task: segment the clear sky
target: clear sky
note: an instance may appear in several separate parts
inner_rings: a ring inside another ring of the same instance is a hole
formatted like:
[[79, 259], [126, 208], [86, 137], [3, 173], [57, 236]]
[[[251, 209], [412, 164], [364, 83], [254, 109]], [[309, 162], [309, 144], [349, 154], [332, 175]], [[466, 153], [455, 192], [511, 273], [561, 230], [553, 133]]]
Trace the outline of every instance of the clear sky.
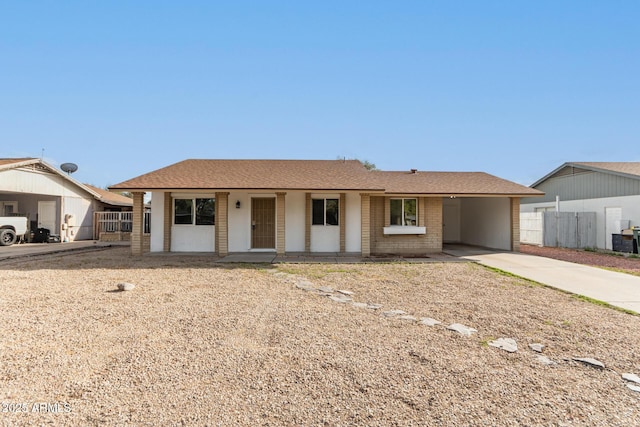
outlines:
[[160, 1], [0, 1], [0, 157], [41, 157], [56, 166], [67, 161], [80, 165], [73, 178], [102, 188], [187, 158], [335, 159], [341, 157], [369, 160], [384, 170], [410, 170], [484, 171], [528, 186], [566, 161], [640, 161], [640, 1], [428, 1]]

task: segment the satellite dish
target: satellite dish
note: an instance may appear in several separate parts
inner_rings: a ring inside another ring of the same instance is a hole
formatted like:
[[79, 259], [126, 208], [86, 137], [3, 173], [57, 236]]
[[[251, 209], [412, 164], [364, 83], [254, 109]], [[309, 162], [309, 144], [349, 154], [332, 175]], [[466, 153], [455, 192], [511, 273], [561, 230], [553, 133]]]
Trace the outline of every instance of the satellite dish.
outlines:
[[65, 172], [69, 174], [76, 172], [78, 170], [78, 166], [76, 164], [72, 163], [64, 163], [60, 165], [60, 168]]

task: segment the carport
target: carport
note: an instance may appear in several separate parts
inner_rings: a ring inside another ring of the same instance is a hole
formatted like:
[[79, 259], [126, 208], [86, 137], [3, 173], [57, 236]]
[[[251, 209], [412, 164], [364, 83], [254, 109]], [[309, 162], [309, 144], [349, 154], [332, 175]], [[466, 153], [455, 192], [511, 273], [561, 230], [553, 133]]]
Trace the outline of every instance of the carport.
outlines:
[[39, 159], [29, 158], [25, 159], [0, 159], [0, 216], [26, 216], [29, 221], [29, 228], [33, 231], [40, 228], [48, 229], [50, 233], [61, 236], [61, 240], [84, 240], [93, 238], [93, 212], [99, 210], [103, 210], [105, 206], [110, 204], [106, 197], [100, 194], [100, 190], [76, 181], [69, 175]]
[[504, 250], [514, 250], [513, 243], [513, 233], [517, 231], [513, 227], [513, 209], [514, 199], [505, 197], [474, 197], [450, 196], [443, 199], [442, 219], [443, 229], [443, 243], [449, 243], [462, 244]]

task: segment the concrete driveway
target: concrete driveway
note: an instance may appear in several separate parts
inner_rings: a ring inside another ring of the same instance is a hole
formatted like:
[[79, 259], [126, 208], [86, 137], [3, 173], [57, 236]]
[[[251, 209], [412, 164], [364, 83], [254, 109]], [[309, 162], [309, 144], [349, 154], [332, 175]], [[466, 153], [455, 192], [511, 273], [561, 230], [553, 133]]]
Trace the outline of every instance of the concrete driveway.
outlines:
[[0, 246], [0, 261], [8, 259], [53, 253], [74, 251], [81, 250], [88, 250], [109, 247], [119, 245], [129, 245], [129, 242], [102, 242], [90, 240], [88, 241], [82, 241], [62, 243], [33, 243], [15, 244], [11, 246]]
[[460, 246], [445, 247], [443, 252], [511, 273], [549, 286], [609, 303], [614, 306], [640, 313], [640, 277], [628, 274], [615, 272], [599, 268], [586, 266], [579, 264], [514, 252], [499, 252]]

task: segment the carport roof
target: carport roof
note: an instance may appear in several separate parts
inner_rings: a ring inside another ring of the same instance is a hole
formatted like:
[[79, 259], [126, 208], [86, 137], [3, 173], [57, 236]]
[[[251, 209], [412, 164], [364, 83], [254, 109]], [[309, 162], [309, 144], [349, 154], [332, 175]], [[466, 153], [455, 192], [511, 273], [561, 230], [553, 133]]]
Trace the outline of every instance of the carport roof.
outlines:
[[[20, 168], [31, 167], [36, 168], [42, 171], [46, 171], [57, 175], [68, 181], [83, 190], [96, 199], [108, 204], [119, 206], [123, 206], [124, 200], [118, 198], [125, 196], [116, 195], [79, 182], [74, 179], [67, 174], [62, 172], [53, 166], [37, 158], [0, 158], [0, 171]], [[130, 202], [127, 206], [132, 206], [132, 202]]]
[[0, 161], [0, 170], [5, 169], [9, 169], [17, 167], [24, 165], [32, 164], [38, 161], [38, 159], [30, 158], [2, 158]]
[[106, 204], [117, 206], [133, 206], [133, 202], [132, 198], [127, 197], [120, 194], [108, 191], [88, 184], [83, 184], [87, 187], [91, 189], [100, 195], [100, 201]]
[[482, 172], [444, 172], [411, 170], [413, 171], [401, 172], [373, 171], [376, 181], [385, 188], [385, 194], [413, 194], [455, 196], [499, 196], [528, 197], [543, 196], [543, 192]]
[[540, 196], [544, 194], [540, 191], [481, 172], [432, 172], [410, 171], [402, 172], [368, 171], [360, 161], [354, 160], [221, 160], [189, 159], [128, 180], [110, 187], [110, 189], [124, 191], [167, 191], [178, 190], [187, 191], [210, 190], [291, 190], [334, 191], [355, 191], [392, 194], [410, 194], [456, 196]]

